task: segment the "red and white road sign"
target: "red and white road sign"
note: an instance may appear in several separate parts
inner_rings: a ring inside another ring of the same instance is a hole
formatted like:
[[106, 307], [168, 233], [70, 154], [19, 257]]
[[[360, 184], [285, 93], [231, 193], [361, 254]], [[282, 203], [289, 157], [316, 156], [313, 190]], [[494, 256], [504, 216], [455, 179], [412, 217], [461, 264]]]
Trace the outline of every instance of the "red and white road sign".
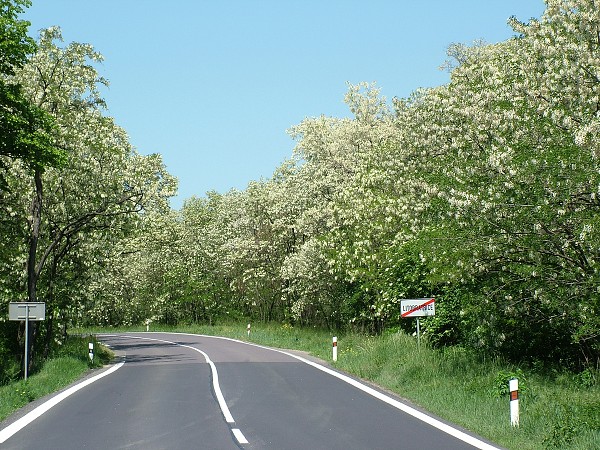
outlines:
[[404, 318], [414, 317], [429, 316], [435, 316], [435, 298], [421, 298], [419, 299], [413, 299], [401, 300], [401, 317]]

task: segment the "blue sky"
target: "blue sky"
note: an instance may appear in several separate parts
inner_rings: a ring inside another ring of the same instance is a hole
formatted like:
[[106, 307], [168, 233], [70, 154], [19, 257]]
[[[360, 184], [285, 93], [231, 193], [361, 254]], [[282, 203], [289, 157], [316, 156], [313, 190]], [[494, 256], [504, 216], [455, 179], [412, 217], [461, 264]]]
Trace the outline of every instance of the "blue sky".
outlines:
[[285, 131], [307, 117], [321, 116], [347, 117], [350, 113], [343, 102], [348, 83], [376, 82], [386, 98], [407, 96], [417, 88], [435, 86], [448, 82], [450, 76], [437, 68], [446, 60], [446, 48], [453, 42], [470, 43], [479, 38], [491, 43], [508, 39], [514, 34], [505, 22], [512, 14], [524, 22], [533, 17], [540, 17], [544, 10], [543, 0], [171, 0], [35, 0], [23, 17], [31, 22], [30, 32], [35, 37], [39, 29], [54, 25], [61, 26], [66, 44], [73, 41], [91, 43], [106, 58], [99, 70], [111, 83], [105, 94], [109, 114], [128, 132], [133, 145], [143, 154], [161, 153], [169, 171], [179, 179], [179, 194], [171, 203], [178, 209], [187, 197], [204, 195], [209, 189], [224, 193], [232, 188], [244, 189], [251, 180], [270, 177], [277, 166], [291, 155], [294, 143]]

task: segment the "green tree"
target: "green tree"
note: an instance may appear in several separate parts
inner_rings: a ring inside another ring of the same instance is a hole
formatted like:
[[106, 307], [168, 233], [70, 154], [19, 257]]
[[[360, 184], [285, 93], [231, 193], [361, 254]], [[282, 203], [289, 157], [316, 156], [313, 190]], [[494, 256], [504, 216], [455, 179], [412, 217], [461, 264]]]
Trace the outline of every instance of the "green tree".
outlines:
[[0, 189], [6, 189], [4, 174], [6, 167], [6, 160], [2, 157], [18, 158], [24, 161], [33, 169], [40, 170], [47, 166], [54, 166], [64, 160], [64, 151], [57, 146], [53, 138], [53, 121], [50, 115], [24, 95], [22, 87], [14, 75], [26, 62], [28, 57], [34, 53], [36, 48], [35, 42], [27, 34], [29, 22], [17, 18], [30, 4], [30, 0], [0, 0]]
[[98, 84], [105, 84], [93, 65], [102, 58], [90, 45], [73, 43], [63, 48], [56, 44], [62, 39], [58, 27], [42, 31], [37, 52], [15, 75], [27, 100], [48, 111], [56, 123], [54, 138], [61, 148], [68, 149], [69, 159], [59, 167], [34, 168], [32, 175], [21, 161], [11, 161], [8, 172], [14, 221], [21, 221], [20, 228], [25, 230], [25, 254], [15, 251], [11, 271], [24, 261], [27, 297], [33, 302], [40, 296], [47, 302], [47, 319], [45, 323], [45, 345], [50, 345], [57, 320], [64, 330], [69, 319], [78, 313], [90, 280], [111, 254], [115, 246], [135, 229], [142, 213], [168, 210], [168, 198], [175, 193], [176, 182], [166, 171], [160, 155], [140, 156], [130, 145], [125, 131], [116, 125], [112, 119], [103, 115], [104, 102], [99, 95]]
[[[413, 215], [420, 229], [419, 244], [436, 280], [466, 285], [462, 316], [479, 317], [470, 323], [474, 344], [512, 357], [589, 362], [598, 356], [598, 255], [597, 241], [599, 172], [597, 154], [598, 77], [597, 32], [600, 23], [597, 5], [591, 0], [550, 1], [543, 17], [528, 24], [510, 21], [520, 35], [501, 44], [474, 47], [454, 46], [450, 49], [457, 62], [448, 86], [430, 90], [411, 101], [398, 104], [398, 115], [406, 125], [404, 147], [411, 150], [415, 172], [422, 174], [416, 184], [429, 200], [421, 214]], [[478, 285], [478, 293], [470, 288]]]

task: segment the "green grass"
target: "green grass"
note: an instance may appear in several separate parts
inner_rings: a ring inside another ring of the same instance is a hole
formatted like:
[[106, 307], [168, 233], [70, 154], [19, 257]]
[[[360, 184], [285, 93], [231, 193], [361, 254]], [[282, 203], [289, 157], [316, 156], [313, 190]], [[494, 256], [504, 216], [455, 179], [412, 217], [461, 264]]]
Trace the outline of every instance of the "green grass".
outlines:
[[[561, 449], [586, 450], [600, 448], [600, 391], [598, 371], [589, 371], [579, 376], [565, 372], [538, 373], [504, 363], [498, 360], [483, 360], [461, 348], [451, 348], [443, 351], [433, 350], [424, 345], [419, 348], [414, 338], [402, 333], [373, 337], [355, 334], [338, 335], [338, 362], [332, 363], [332, 334], [323, 330], [294, 328], [290, 326], [253, 324], [249, 339], [244, 323], [213, 326], [182, 326], [177, 328], [152, 325], [149, 331], [173, 331], [230, 337], [274, 347], [307, 351], [314, 356], [329, 362], [332, 366], [377, 384], [445, 419], [464, 427], [501, 446], [516, 450], [545, 449]], [[521, 426], [515, 429], [510, 425], [507, 380], [514, 375], [518, 376], [520, 385]], [[19, 385], [11, 386], [10, 398], [22, 401], [29, 398], [33, 389]], [[135, 328], [106, 329], [102, 332], [122, 332], [145, 331], [145, 325]], [[0, 387], [0, 418], [2, 413], [5, 394]], [[74, 330], [80, 333], [89, 333], [93, 330]]]
[[0, 421], [6, 418], [18, 409], [32, 401], [54, 392], [58, 391], [78, 379], [92, 367], [100, 367], [110, 361], [112, 354], [109, 350], [96, 344], [94, 362], [89, 361], [88, 350], [89, 338], [79, 337], [70, 337], [67, 341], [56, 353], [54, 357], [46, 361], [39, 372], [30, 375], [27, 380], [20, 380], [0, 387]]
[[[547, 376], [531, 373], [497, 361], [483, 361], [461, 349], [454, 348], [443, 351], [434, 351], [423, 346], [419, 350], [413, 338], [404, 334], [394, 334], [377, 338], [366, 338], [358, 336], [347, 336], [339, 340], [339, 358], [336, 366], [391, 390], [442, 417], [475, 432], [488, 439], [510, 449], [537, 449], [556, 448], [585, 449], [600, 448], [600, 390], [598, 385], [584, 385], [576, 377], [566, 374]], [[510, 426], [509, 403], [506, 395], [507, 381], [513, 374], [520, 378], [520, 428]]]

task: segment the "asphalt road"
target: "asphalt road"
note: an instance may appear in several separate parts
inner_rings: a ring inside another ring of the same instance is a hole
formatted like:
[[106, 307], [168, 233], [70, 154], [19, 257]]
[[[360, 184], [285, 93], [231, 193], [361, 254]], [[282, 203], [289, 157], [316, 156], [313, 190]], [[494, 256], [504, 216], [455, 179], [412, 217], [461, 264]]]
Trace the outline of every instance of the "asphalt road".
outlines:
[[78, 390], [6, 439], [7, 430], [0, 431], [0, 449], [212, 449], [274, 449], [278, 450], [309, 449], [405, 449], [452, 450], [481, 448], [491, 450], [495, 447], [408, 406], [394, 398], [335, 371], [292, 354], [230, 340], [203, 336], [161, 333], [140, 333], [99, 337], [125, 361], [119, 369]]

